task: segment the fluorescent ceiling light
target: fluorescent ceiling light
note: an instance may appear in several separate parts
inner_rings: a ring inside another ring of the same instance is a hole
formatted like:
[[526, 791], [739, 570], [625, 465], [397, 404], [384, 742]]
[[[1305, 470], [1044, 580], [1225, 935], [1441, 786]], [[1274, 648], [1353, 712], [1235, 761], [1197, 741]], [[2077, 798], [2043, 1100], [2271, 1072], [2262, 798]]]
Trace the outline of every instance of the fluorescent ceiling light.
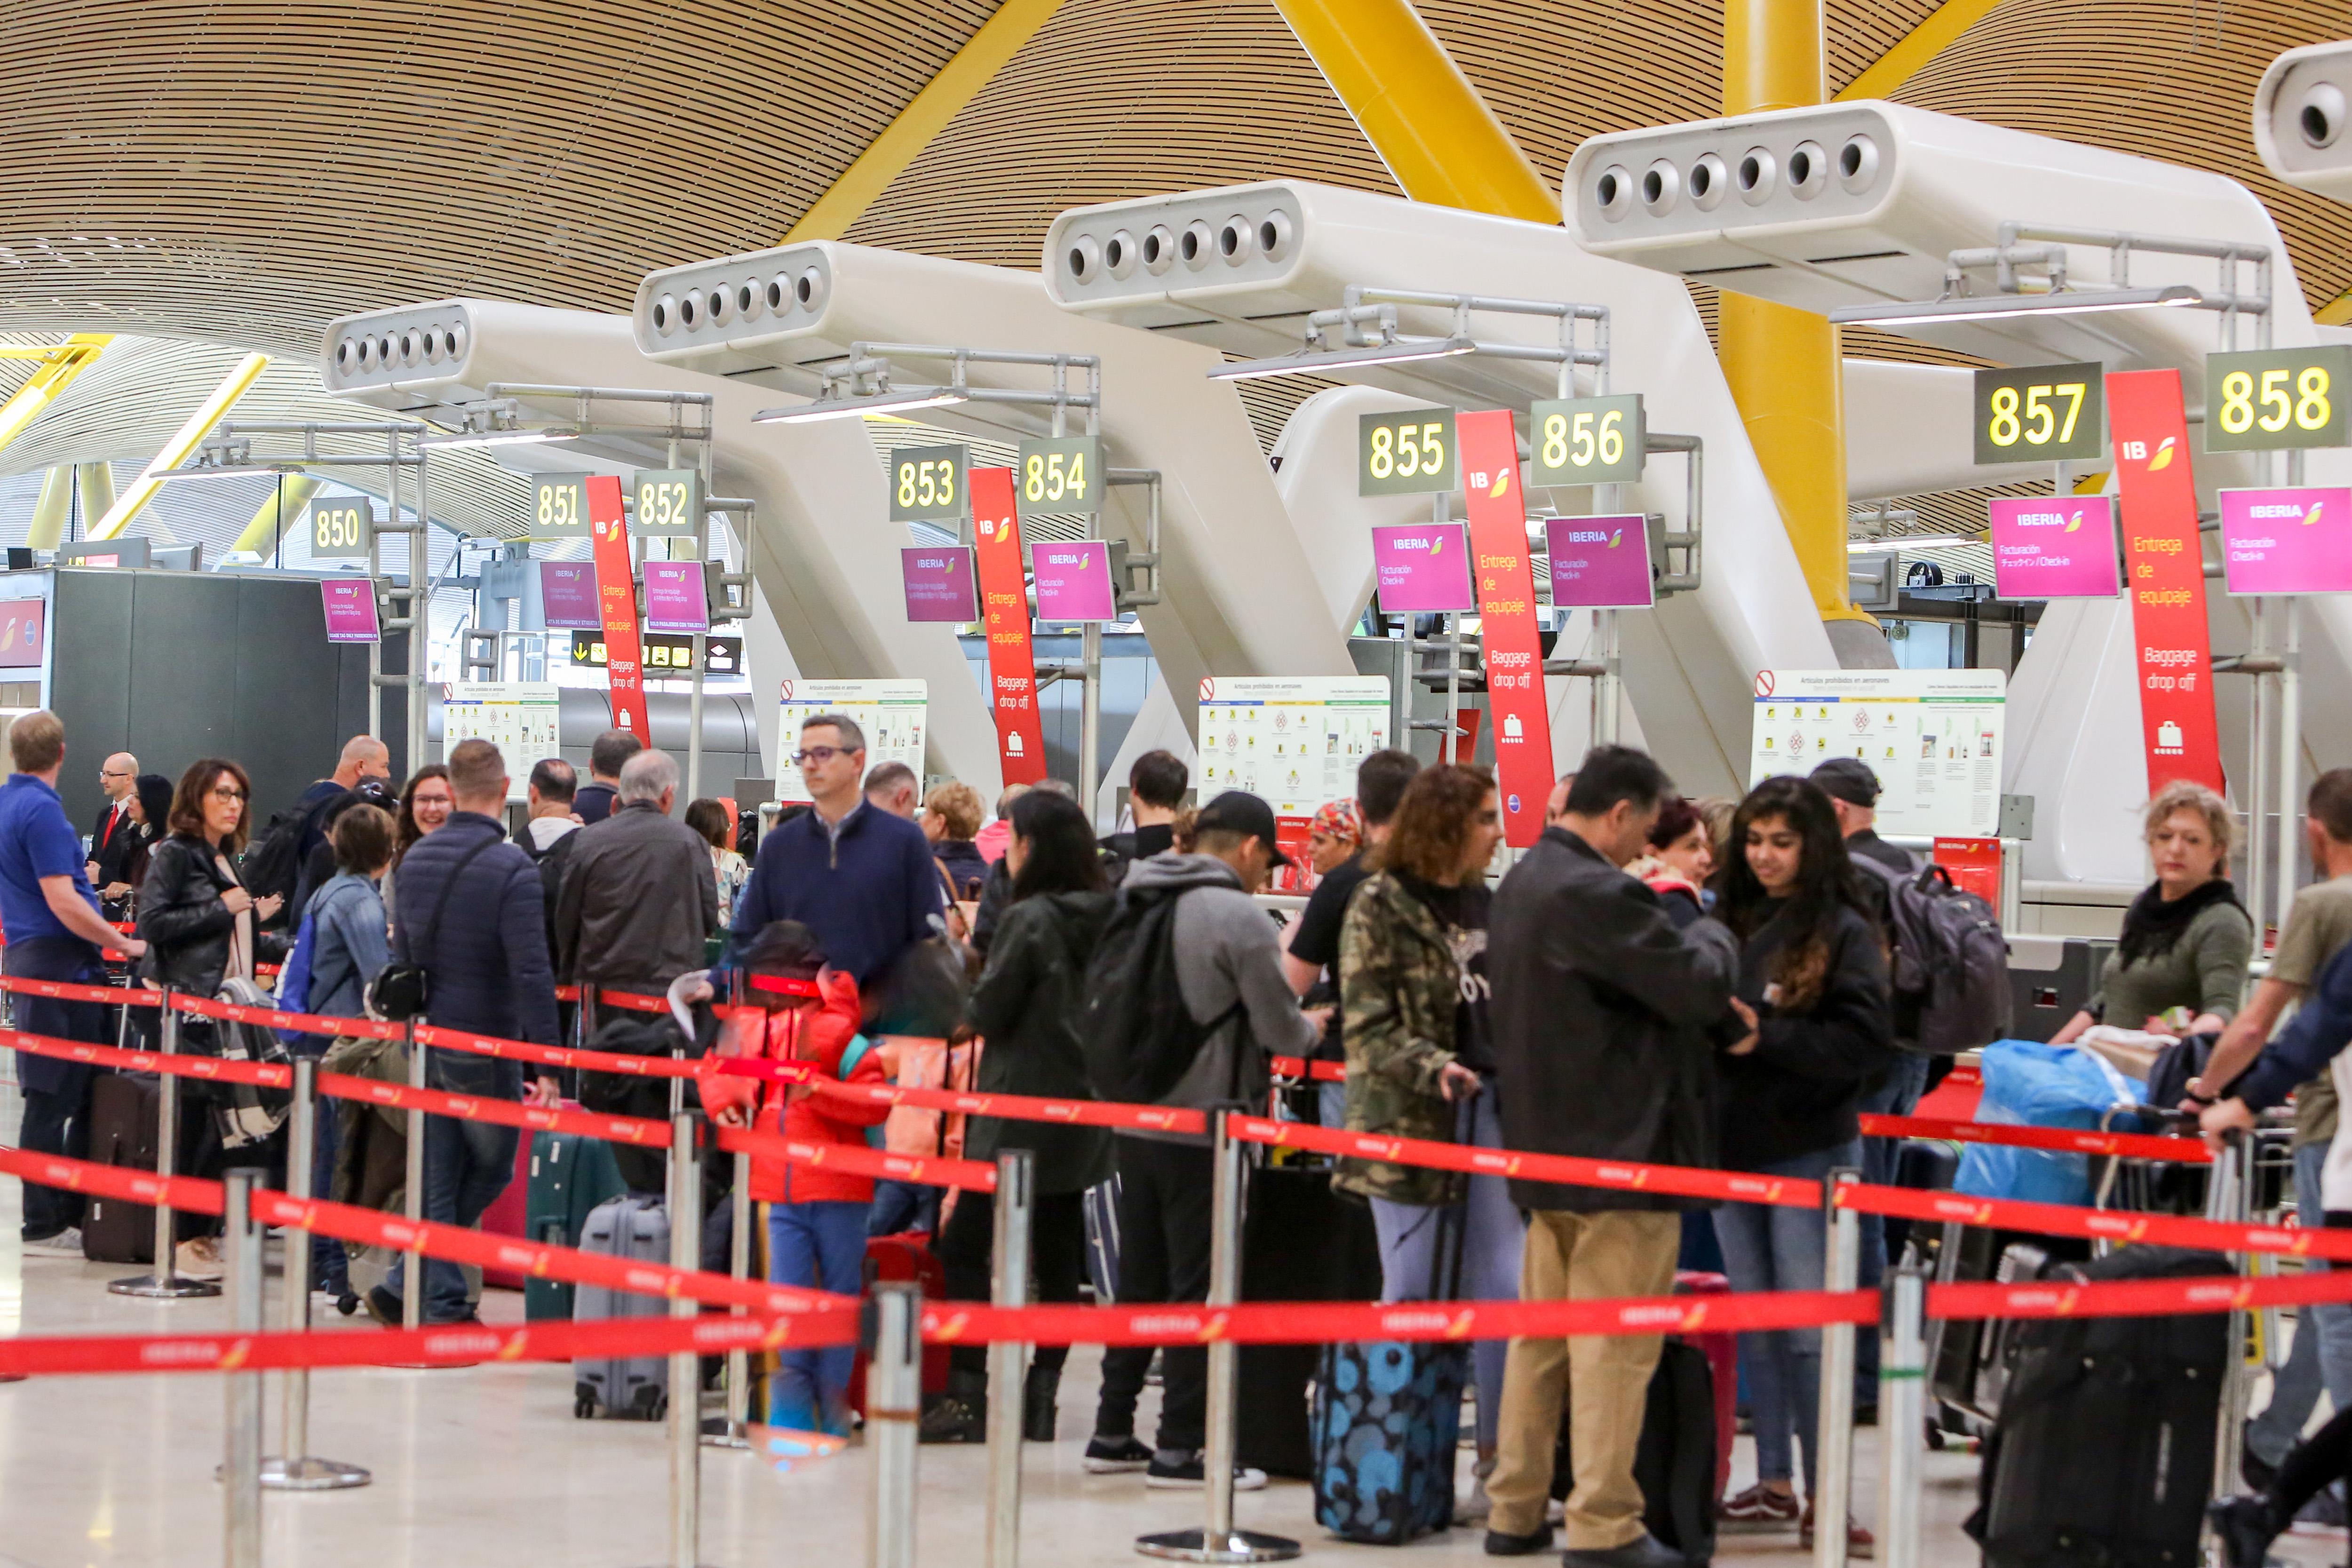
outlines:
[[202, 465], [162, 470], [145, 477], [159, 480], [258, 478], [277, 479], [300, 470], [283, 467], [245, 463], [246, 464]]
[[2031, 296], [1995, 295], [1906, 303], [1840, 307], [1827, 313], [1833, 324], [1904, 326], [1950, 321], [1962, 321], [2081, 314], [2137, 309], [2196, 307], [2203, 301], [2202, 292], [2190, 285], [2176, 284], [2158, 288], [2070, 290]]
[[1923, 536], [1871, 539], [1853, 539], [1849, 541], [1849, 553], [1853, 554], [1884, 551], [1902, 552], [1927, 549], [1948, 549], [1983, 545], [1990, 543], [1988, 536], [1964, 535]]
[[1314, 374], [1355, 368], [1375, 368], [1386, 365], [1469, 354], [1476, 352], [1477, 345], [1468, 339], [1455, 337], [1440, 340], [1411, 341], [1372, 347], [1302, 351], [1297, 354], [1234, 363], [1209, 372], [1210, 379], [1240, 380], [1295, 374]]
[[965, 391], [942, 387], [920, 387], [835, 399], [821, 398], [807, 405], [763, 410], [751, 416], [754, 423], [804, 423], [876, 414], [895, 413], [960, 404], [970, 400]]
[[515, 429], [455, 433], [420, 438], [419, 447], [439, 448], [472, 447], [560, 442], [575, 439], [580, 432], [569, 427], [552, 427], [544, 429]]

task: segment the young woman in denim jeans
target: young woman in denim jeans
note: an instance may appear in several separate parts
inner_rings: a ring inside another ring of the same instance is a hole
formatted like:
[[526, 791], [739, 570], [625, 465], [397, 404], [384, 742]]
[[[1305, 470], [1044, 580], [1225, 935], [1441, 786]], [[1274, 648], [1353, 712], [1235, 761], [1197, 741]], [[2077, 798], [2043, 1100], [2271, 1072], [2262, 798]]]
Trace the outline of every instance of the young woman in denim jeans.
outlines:
[[[1753, 1031], [1731, 1047], [1721, 1066], [1722, 1163], [1727, 1168], [1811, 1180], [1861, 1162], [1856, 1101], [1895, 1062], [1885, 956], [1826, 794], [1807, 780], [1769, 779], [1747, 796], [1734, 818], [1727, 863], [1717, 871], [1717, 912], [1743, 945], [1735, 1005]], [[1793, 1490], [1792, 1437], [1802, 1447], [1809, 1495], [1816, 1470], [1821, 1337], [1818, 1328], [1743, 1335], [1758, 1454], [1759, 1483], [1723, 1505], [1727, 1522], [1769, 1527], [1796, 1524], [1808, 1541], [1813, 1525], [1810, 1501], [1801, 1506]], [[1732, 1285], [1738, 1292], [1821, 1289], [1825, 1277], [1825, 1228], [1817, 1210], [1732, 1204], [1716, 1212], [1715, 1224]], [[1867, 1531], [1849, 1524], [1852, 1553], [1868, 1556], [1873, 1543]]]

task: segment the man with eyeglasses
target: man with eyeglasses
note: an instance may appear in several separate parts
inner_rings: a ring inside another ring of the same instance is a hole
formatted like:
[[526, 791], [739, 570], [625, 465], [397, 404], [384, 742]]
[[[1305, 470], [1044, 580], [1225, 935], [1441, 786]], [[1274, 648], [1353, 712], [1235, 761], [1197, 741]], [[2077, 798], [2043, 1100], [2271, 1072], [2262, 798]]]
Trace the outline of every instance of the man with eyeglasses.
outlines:
[[101, 765], [99, 781], [107, 802], [92, 831], [84, 871], [94, 888], [104, 888], [124, 880], [121, 872], [140, 837], [137, 826], [128, 816], [138, 773], [137, 759], [127, 752], [111, 753]]
[[908, 947], [932, 934], [932, 921], [943, 913], [941, 885], [921, 828], [873, 805], [862, 794], [867, 756], [862, 729], [845, 715], [822, 714], [804, 722], [793, 757], [814, 807], [770, 831], [761, 841], [752, 875], [737, 902], [732, 945], [740, 952], [774, 920], [798, 920], [815, 934], [832, 968], [848, 973], [864, 988], [886, 974]]

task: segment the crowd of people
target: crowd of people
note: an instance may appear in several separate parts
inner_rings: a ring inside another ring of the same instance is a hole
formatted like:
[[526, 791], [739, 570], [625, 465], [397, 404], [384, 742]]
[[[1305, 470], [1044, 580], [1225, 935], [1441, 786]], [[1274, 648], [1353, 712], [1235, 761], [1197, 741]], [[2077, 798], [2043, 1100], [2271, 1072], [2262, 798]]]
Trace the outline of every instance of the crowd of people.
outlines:
[[[779, 816], [747, 864], [719, 802], [678, 803], [676, 762], [618, 731], [594, 742], [586, 784], [552, 757], [530, 769], [520, 827], [508, 832], [508, 760], [473, 739], [393, 790], [383, 747], [361, 736], [293, 808], [290, 889], [254, 887], [247, 776], [230, 760], [201, 759], [172, 785], [117, 755], [100, 772], [110, 805], [84, 852], [55, 794], [66, 738], [54, 715], [33, 713], [10, 734], [16, 772], [0, 792], [0, 911], [9, 973], [95, 983], [108, 946], [145, 983], [208, 995], [277, 962], [310, 1011], [356, 1016], [387, 973], [421, 971], [433, 1023], [532, 1042], [675, 1025], [598, 1016], [599, 993], [669, 994], [699, 1010], [693, 1049], [801, 1060], [847, 1082], [956, 1080], [983, 1091], [1206, 1109], [1265, 1102], [1275, 1056], [1342, 1061], [1346, 1078], [1292, 1106], [1346, 1130], [1548, 1153], [1815, 1178], [1846, 1166], [1892, 1173], [1858, 1117], [1910, 1110], [1929, 1076], [1890, 979], [1890, 883], [1918, 868], [1874, 832], [1875, 776], [1851, 759], [1762, 783], [1739, 800], [1685, 800], [1643, 752], [1601, 745], [1551, 792], [1543, 835], [1496, 876], [1503, 826], [1490, 773], [1384, 750], [1362, 761], [1355, 795], [1318, 814], [1307, 840], [1318, 884], [1286, 928], [1255, 896], [1290, 858], [1265, 802], [1234, 790], [1189, 808], [1186, 764], [1155, 751], [1130, 771], [1128, 827], [1104, 839], [1066, 784], [1009, 787], [984, 817], [978, 792], [868, 761], [855, 721], [813, 717], [788, 743], [811, 800]], [[1370, 1212], [1386, 1300], [1665, 1295], [1698, 1227], [1738, 1291], [1819, 1289], [1825, 1280], [1824, 1227], [1808, 1212], [1340, 1159], [1331, 1185]], [[2098, 994], [2061, 1039], [2104, 1021], [2213, 1032], [2209, 1126], [2242, 1120], [2303, 1082], [2305, 1108], [2334, 1107], [2309, 1081], [2352, 1032], [2352, 971], [2328, 958], [2352, 931], [2352, 898], [2334, 880], [2299, 899], [2278, 965], [2240, 1014], [2252, 924], [2226, 879], [2234, 819], [2210, 790], [2173, 784], [2150, 802], [2146, 830], [2158, 879], [2132, 908]], [[1509, 1340], [1475, 1347], [1478, 1514], [1495, 1556], [1549, 1549], [1547, 1501], [1564, 1489], [1568, 1559], [1587, 1568], [1670, 1568], [1682, 1555], [1650, 1536], [1633, 1464], [1659, 1340], [1621, 1336]], [[1089, 1204], [1107, 1195], [1120, 1301], [1202, 1300], [1210, 1275], [1212, 1164], [1205, 1135], [917, 1114], [912, 1135], [979, 1160], [1020, 1148], [1033, 1160], [1034, 1300], [1080, 1301], [1089, 1279]], [[952, 1299], [987, 1298], [995, 1202], [756, 1158], [747, 1192], [711, 1199], [768, 1205], [768, 1272], [776, 1282], [856, 1292], [871, 1234], [929, 1229]], [[1822, 1353], [1818, 1329], [1745, 1337], [1758, 1479], [1722, 1506], [1728, 1521], [1811, 1535]], [[1150, 1352], [1107, 1353], [1085, 1466], [1177, 1488], [1203, 1482], [1205, 1352], [1168, 1349], [1157, 1433], [1135, 1429]], [[884, 1139], [887, 1109], [730, 1076], [703, 1080], [700, 1108], [717, 1121], [856, 1147]], [[427, 1117], [425, 1214], [473, 1225], [512, 1176], [514, 1129]], [[767, 1410], [779, 1425], [847, 1432], [849, 1350], [786, 1352]], [[25, 1055], [26, 1146], [72, 1154], [87, 1114], [87, 1069]], [[990, 1391], [982, 1351], [960, 1346], [921, 1422], [926, 1442], [982, 1441]], [[474, 1095], [553, 1100], [563, 1086], [499, 1059], [433, 1049], [427, 1081]], [[2314, 848], [2329, 877], [2352, 873], [2352, 773], [2327, 773], [2313, 792]], [[78, 1251], [73, 1195], [27, 1188], [27, 1248]], [[1053, 1436], [1066, 1350], [1041, 1350], [1023, 1392], [1024, 1434]], [[96, 1038], [98, 1007], [24, 995], [17, 1016], [34, 1032]], [[2352, 1315], [2338, 1310], [2310, 1340], [2328, 1386], [2352, 1388]], [[424, 1281], [425, 1322], [472, 1317], [462, 1271], [436, 1260]], [[190, 1117], [182, 1170], [210, 1174], [225, 1159], [215, 1118]], [[2352, 1162], [2298, 1162], [2315, 1213]], [[397, 1323], [408, 1284], [397, 1267], [366, 1301]], [[2309, 1024], [2265, 1048], [2286, 1001], [2310, 990]], [[183, 1273], [217, 1273], [217, 1251], [198, 1233], [180, 1248]], [[215, 1048], [191, 1017], [181, 1048]], [[573, 1023], [556, 996], [586, 988]]]

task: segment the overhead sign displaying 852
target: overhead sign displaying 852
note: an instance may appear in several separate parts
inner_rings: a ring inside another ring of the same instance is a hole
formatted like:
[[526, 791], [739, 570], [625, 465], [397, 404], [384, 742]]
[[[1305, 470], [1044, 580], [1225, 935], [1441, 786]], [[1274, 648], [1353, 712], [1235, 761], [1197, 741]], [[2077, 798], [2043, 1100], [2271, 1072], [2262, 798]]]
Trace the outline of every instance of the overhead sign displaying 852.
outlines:
[[1983, 370], [1974, 372], [1974, 454], [1977, 464], [1990, 465], [2101, 458], [2105, 452], [2105, 368], [2095, 362]]

